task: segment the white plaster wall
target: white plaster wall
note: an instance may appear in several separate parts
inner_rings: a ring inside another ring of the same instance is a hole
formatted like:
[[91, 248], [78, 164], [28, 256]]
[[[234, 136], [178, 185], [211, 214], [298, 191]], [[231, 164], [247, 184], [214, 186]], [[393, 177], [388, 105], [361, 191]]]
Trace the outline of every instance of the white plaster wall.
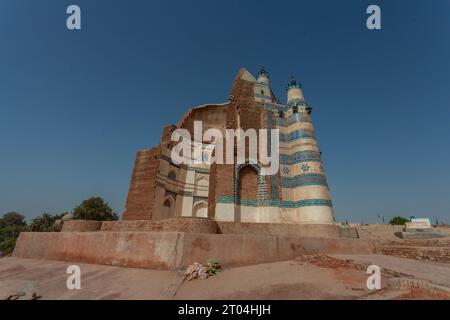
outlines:
[[203, 201], [199, 202], [198, 202], [194, 205], [193, 212], [193, 216], [198, 217], [202, 217], [207, 218], [208, 214], [208, 206], [207, 202]]
[[228, 203], [217, 203], [216, 205], [215, 216], [215, 220], [220, 221], [224, 221], [233, 222], [234, 220], [234, 204]]
[[277, 223], [282, 222], [280, 214], [280, 208], [276, 207], [256, 207], [244, 206], [240, 206], [236, 209], [239, 209], [241, 213], [241, 222], [264, 223]]
[[193, 203], [193, 197], [189, 196], [180, 196], [180, 197], [182, 200], [182, 207], [181, 211], [180, 216], [184, 216], [189, 217], [193, 215], [192, 211]]
[[[254, 223], [299, 223], [330, 224], [334, 223], [333, 218], [333, 213], [332, 208], [324, 206], [312, 206], [297, 208], [261, 207], [240, 206], [236, 208], [236, 210], [240, 210], [241, 222]], [[233, 204], [223, 204], [219, 203], [216, 207], [216, 219], [214, 220], [233, 222], [234, 220], [234, 212], [235, 208]]]
[[323, 206], [307, 206], [309, 207], [294, 208], [296, 209], [286, 208], [282, 208], [282, 221], [289, 222], [302, 223], [327, 224], [334, 223], [333, 216], [333, 211], [331, 207]]

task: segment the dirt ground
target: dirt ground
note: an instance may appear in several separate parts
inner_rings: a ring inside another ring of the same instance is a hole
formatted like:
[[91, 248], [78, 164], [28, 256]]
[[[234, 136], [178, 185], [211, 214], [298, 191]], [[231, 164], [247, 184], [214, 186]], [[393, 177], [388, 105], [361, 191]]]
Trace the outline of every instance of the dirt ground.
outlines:
[[[21, 292], [25, 294], [18, 299], [30, 299], [33, 293], [41, 299], [229, 299], [450, 299], [450, 264], [428, 262], [381, 255], [317, 255], [299, 257], [293, 260], [225, 269], [216, 275], [205, 280], [184, 281], [184, 272], [138, 269], [86, 264], [8, 257], [0, 259], [0, 300]], [[369, 290], [366, 285], [367, 277], [367, 266], [372, 264], [380, 266], [382, 271], [381, 290]], [[74, 264], [81, 267], [81, 289], [67, 290], [66, 281], [69, 276], [66, 272], [68, 266]]]

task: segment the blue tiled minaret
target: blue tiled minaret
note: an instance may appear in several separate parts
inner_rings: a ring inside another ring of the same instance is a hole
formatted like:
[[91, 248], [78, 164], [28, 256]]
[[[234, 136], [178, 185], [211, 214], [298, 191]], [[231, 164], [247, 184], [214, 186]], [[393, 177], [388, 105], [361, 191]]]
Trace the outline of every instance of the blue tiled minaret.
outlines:
[[321, 153], [318, 147], [311, 118], [311, 108], [305, 100], [302, 91], [302, 83], [297, 81], [292, 77], [287, 87], [287, 103], [283, 111], [276, 114], [276, 125], [280, 132], [280, 167], [282, 191], [282, 214], [286, 220], [290, 220], [302, 223], [332, 223], [334, 220], [330, 194], [321, 158]]

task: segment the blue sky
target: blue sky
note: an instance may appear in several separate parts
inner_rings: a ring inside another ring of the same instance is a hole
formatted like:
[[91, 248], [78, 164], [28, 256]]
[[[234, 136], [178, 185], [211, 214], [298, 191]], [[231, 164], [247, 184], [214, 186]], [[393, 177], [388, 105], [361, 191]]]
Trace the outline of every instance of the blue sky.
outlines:
[[[450, 0], [420, 1], [367, 1], [359, 0], [335, 1], [170, 1], [0, 0], [0, 212], [19, 211], [31, 218], [45, 212], [57, 213], [70, 210], [84, 199], [94, 195], [102, 196], [119, 214], [123, 211], [136, 151], [158, 144], [163, 126], [176, 122], [188, 108], [205, 103], [226, 101], [235, 74], [242, 66], [255, 74], [263, 64], [270, 71], [273, 91], [285, 102], [285, 87], [291, 74], [303, 81], [305, 97], [313, 108], [313, 119], [324, 160], [337, 220], [359, 222], [377, 222], [377, 215], [426, 216], [450, 223]], [[78, 3], [82, 12], [82, 31], [68, 31], [66, 27], [66, 7]], [[372, 32], [366, 28], [366, 8], [371, 4], [380, 5], [382, 14], [382, 30]]]

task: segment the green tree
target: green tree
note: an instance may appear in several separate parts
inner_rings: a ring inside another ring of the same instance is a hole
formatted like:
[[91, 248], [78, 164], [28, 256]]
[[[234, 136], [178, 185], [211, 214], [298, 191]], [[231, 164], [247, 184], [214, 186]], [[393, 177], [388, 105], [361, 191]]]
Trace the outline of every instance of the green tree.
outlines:
[[5, 214], [0, 219], [0, 257], [8, 254], [12, 252], [15, 246], [16, 240], [20, 233], [25, 230], [26, 226], [25, 218], [22, 214], [15, 212], [9, 212]]
[[93, 197], [83, 201], [79, 206], [74, 209], [73, 213], [75, 219], [91, 220], [102, 221], [111, 221], [118, 220], [118, 216], [101, 197]]
[[403, 225], [411, 220], [408, 219], [400, 216], [395, 216], [397, 217], [393, 217], [389, 222], [389, 224], [394, 225]]
[[25, 220], [25, 216], [20, 213], [16, 212], [9, 212], [4, 214], [2, 218], [0, 220], [0, 227], [11, 226], [25, 226], [26, 224]]

